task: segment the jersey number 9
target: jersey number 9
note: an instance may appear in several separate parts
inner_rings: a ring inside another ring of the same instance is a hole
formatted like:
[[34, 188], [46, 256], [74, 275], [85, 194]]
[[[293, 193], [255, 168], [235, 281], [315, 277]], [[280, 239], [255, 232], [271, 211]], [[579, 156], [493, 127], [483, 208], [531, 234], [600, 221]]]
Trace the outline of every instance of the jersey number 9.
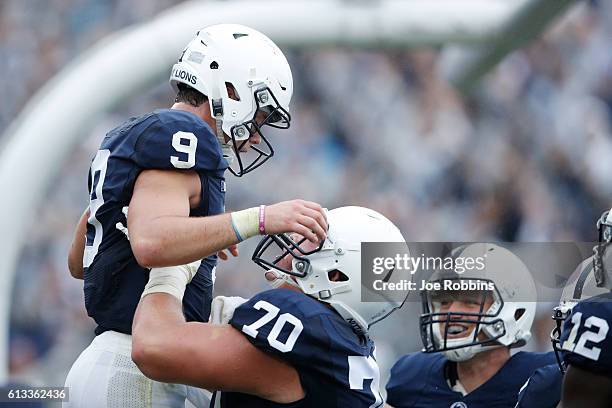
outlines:
[[170, 159], [171, 164], [176, 168], [181, 169], [189, 169], [195, 166], [196, 156], [196, 152], [198, 141], [197, 137], [192, 132], [177, 131], [179, 132], [174, 133], [172, 139], [172, 146], [178, 153], [182, 153], [186, 155], [186, 159], [182, 160], [185, 157], [171, 156]]

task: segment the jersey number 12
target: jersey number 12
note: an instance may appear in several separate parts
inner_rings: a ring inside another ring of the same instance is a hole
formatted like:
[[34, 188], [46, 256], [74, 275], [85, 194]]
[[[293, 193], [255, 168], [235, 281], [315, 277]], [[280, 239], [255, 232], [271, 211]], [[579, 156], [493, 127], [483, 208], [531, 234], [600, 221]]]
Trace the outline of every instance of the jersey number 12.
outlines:
[[563, 342], [562, 349], [573, 352], [589, 359], [596, 361], [598, 360], [601, 352], [601, 348], [594, 346], [588, 348], [586, 345], [587, 341], [596, 344], [604, 340], [609, 330], [609, 326], [607, 321], [597, 316], [589, 316], [584, 322], [584, 328], [588, 329], [593, 328], [598, 331], [584, 331], [579, 338], [577, 343], [575, 343], [578, 332], [581, 325], [582, 313], [577, 312], [572, 315], [571, 322], [573, 326], [567, 340]]

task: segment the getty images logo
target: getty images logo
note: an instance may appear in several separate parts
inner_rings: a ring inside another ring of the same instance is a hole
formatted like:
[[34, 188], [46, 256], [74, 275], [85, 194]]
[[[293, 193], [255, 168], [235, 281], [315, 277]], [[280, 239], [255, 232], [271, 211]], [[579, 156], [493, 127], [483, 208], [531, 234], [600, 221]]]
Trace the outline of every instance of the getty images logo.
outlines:
[[175, 68], [173, 71], [172, 76], [180, 79], [185, 80], [194, 85], [197, 83], [197, 76], [191, 74], [183, 69], [179, 68]]

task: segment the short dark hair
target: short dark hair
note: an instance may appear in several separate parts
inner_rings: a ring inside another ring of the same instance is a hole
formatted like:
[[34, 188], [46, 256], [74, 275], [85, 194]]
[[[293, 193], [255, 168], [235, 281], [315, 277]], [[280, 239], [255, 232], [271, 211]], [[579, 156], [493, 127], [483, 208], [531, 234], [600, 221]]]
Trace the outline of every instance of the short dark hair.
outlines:
[[192, 106], [197, 107], [208, 101], [208, 97], [195, 89], [187, 85], [182, 83], [177, 83], [178, 91], [174, 102], [181, 102], [186, 103]]

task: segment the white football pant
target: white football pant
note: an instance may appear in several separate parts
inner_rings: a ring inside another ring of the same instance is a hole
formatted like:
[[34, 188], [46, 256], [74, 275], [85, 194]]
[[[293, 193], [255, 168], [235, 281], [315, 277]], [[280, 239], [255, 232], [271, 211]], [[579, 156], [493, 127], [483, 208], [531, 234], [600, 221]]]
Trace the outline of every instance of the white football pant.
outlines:
[[153, 381], [142, 374], [131, 358], [131, 336], [113, 331], [107, 331], [96, 337], [92, 342], [80, 355], [72, 366], [64, 385], [69, 388], [69, 401], [62, 404], [64, 408], [181, 408], [195, 406], [209, 408], [211, 393], [206, 390], [179, 384], [169, 384]]

